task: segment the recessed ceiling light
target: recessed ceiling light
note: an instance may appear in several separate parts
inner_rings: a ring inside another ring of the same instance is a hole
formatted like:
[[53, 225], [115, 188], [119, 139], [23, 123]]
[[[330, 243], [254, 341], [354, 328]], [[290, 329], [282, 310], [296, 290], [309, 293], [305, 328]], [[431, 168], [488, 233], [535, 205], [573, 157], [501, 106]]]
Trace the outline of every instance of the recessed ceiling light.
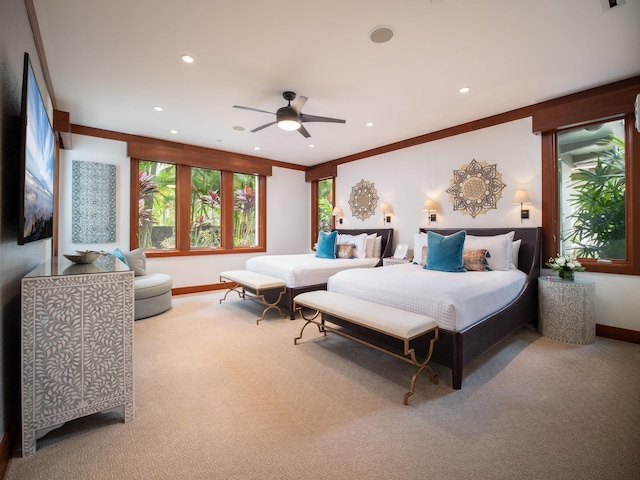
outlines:
[[164, 110], [163, 107], [159, 106], [155, 106], [152, 108], [156, 111], [160, 112]]
[[462, 93], [467, 93], [471, 90], [470, 89], [469, 87], [464, 87], [460, 88], [459, 92]]
[[395, 33], [392, 27], [383, 25], [376, 27], [370, 31], [369, 35], [372, 42], [377, 43], [385, 43], [391, 40]]
[[259, 151], [260, 149], [260, 147], [254, 147], [254, 150]]
[[309, 148], [313, 148], [316, 146], [314, 144], [310, 144], [309, 147]]
[[375, 124], [372, 122], [367, 122], [366, 125], [367, 127], [371, 127]]
[[178, 132], [178, 131], [174, 129], [169, 131], [171, 132], [169, 133], [173, 134], [177, 134]]
[[192, 63], [194, 62], [194, 58], [191, 55], [187, 54], [183, 54], [182, 53], [181, 58], [185, 63]]
[[245, 127], [241, 126], [234, 126], [233, 129], [237, 131], [244, 131], [245, 129]]

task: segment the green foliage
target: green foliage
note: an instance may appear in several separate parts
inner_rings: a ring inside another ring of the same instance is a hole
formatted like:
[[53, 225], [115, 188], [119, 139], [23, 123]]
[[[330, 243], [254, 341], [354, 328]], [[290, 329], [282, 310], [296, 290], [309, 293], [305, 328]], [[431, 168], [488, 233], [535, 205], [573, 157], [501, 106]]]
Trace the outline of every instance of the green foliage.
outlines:
[[333, 192], [333, 179], [326, 179], [318, 182], [318, 213], [319, 231], [329, 232], [331, 230], [332, 222], [332, 216], [333, 206], [332, 202]]
[[612, 135], [608, 139], [596, 143], [611, 148], [599, 156], [596, 166], [592, 169], [581, 169], [572, 175], [570, 185], [573, 189], [570, 198], [570, 205], [575, 208], [574, 213], [568, 217], [572, 222], [572, 227], [563, 240], [568, 240], [577, 246], [572, 253], [583, 258], [597, 258], [622, 259], [626, 258], [625, 178], [624, 141]]
[[151, 241], [151, 230], [154, 224], [158, 224], [154, 217], [152, 208], [153, 202], [153, 197], [158, 191], [158, 186], [154, 179], [154, 175], [151, 175], [144, 171], [139, 171], [139, 209], [138, 216], [139, 222], [140, 244], [142, 248], [149, 248]]
[[[243, 186], [235, 190], [234, 209], [234, 246], [254, 246], [256, 243], [256, 219], [255, 215], [256, 199], [256, 192], [248, 183]], [[255, 188], [255, 177], [252, 177], [254, 186]]]

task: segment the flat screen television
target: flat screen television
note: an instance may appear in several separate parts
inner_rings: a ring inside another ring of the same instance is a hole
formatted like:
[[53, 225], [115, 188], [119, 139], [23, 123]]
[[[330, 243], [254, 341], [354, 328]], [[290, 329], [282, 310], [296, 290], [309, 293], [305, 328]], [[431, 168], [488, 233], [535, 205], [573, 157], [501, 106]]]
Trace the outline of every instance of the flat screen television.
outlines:
[[53, 237], [54, 213], [54, 168], [56, 148], [55, 137], [30, 61], [28, 53], [25, 53], [24, 61], [20, 126], [21, 135], [20, 154], [20, 197], [18, 243], [24, 244]]

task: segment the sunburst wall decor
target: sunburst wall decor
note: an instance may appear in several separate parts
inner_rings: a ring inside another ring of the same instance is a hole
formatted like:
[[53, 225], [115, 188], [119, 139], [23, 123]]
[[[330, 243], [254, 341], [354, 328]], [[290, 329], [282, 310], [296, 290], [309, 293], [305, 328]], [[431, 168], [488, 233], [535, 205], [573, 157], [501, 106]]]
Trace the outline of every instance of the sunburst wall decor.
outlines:
[[374, 215], [379, 197], [373, 183], [366, 181], [363, 179], [352, 187], [349, 203], [353, 216], [363, 221], [368, 218]]
[[506, 185], [502, 183], [502, 176], [496, 169], [497, 164], [491, 165], [485, 162], [478, 162], [474, 159], [470, 164], [463, 165], [460, 170], [454, 170], [449, 189], [446, 190], [449, 195], [454, 210], [459, 210], [463, 214], [470, 214], [474, 219], [477, 214], [485, 214], [488, 210], [497, 208], [497, 202], [502, 196], [501, 192]]

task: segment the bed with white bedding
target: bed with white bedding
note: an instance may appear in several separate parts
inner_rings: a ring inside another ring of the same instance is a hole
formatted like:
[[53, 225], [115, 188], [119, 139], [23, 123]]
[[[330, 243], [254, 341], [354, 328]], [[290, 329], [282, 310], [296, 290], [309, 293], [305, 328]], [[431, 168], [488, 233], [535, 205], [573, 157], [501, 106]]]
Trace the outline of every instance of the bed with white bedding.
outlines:
[[[289, 309], [291, 320], [295, 318], [295, 310], [293, 306], [293, 299], [297, 294], [315, 290], [326, 290], [327, 281], [331, 276], [340, 271], [350, 269], [370, 269], [382, 265], [382, 258], [388, 257], [392, 255], [393, 231], [392, 227], [382, 229], [338, 229], [339, 234], [354, 237], [360, 237], [365, 236], [370, 243], [366, 241], [359, 247], [364, 254], [359, 258], [318, 258], [315, 253], [305, 254], [275, 255], [261, 255], [250, 258], [245, 263], [245, 269], [284, 280], [288, 290], [278, 304]], [[267, 298], [271, 299], [267, 292]]]
[[315, 254], [271, 255], [256, 256], [247, 260], [245, 264], [246, 269], [254, 272], [272, 276], [284, 280], [288, 288], [294, 288], [320, 284], [326, 284], [329, 277], [343, 270], [358, 268], [369, 268], [377, 266], [380, 259], [375, 257], [346, 259], [336, 258], [337, 259], [317, 258]]
[[456, 332], [462, 331], [506, 306], [517, 297], [526, 281], [526, 274], [515, 268], [505, 271], [455, 273], [425, 270], [422, 266], [410, 263], [390, 266], [373, 271], [361, 270], [342, 271], [328, 279], [327, 290], [427, 316], [436, 319], [440, 328]]
[[[446, 272], [428, 270], [417, 264], [392, 265], [372, 271], [352, 270], [338, 273], [329, 279], [327, 290], [429, 316], [439, 322], [440, 338], [435, 344], [432, 360], [452, 368], [452, 386], [456, 389], [462, 388], [462, 368], [475, 358], [527, 323], [536, 323], [538, 310], [537, 283], [541, 260], [541, 228], [515, 228], [511, 229], [465, 229], [467, 236], [464, 246], [487, 247], [494, 252], [492, 259], [494, 269], [487, 271]], [[447, 237], [462, 229], [430, 230]], [[415, 344], [416, 353], [424, 355], [429, 345]], [[421, 252], [417, 244], [414, 248], [415, 260], [420, 263]], [[373, 339], [376, 335], [364, 329], [359, 334]], [[509, 251], [499, 252], [497, 244], [510, 246]], [[330, 322], [342, 325], [339, 319], [332, 317]], [[383, 343], [389, 340], [377, 338]]]

